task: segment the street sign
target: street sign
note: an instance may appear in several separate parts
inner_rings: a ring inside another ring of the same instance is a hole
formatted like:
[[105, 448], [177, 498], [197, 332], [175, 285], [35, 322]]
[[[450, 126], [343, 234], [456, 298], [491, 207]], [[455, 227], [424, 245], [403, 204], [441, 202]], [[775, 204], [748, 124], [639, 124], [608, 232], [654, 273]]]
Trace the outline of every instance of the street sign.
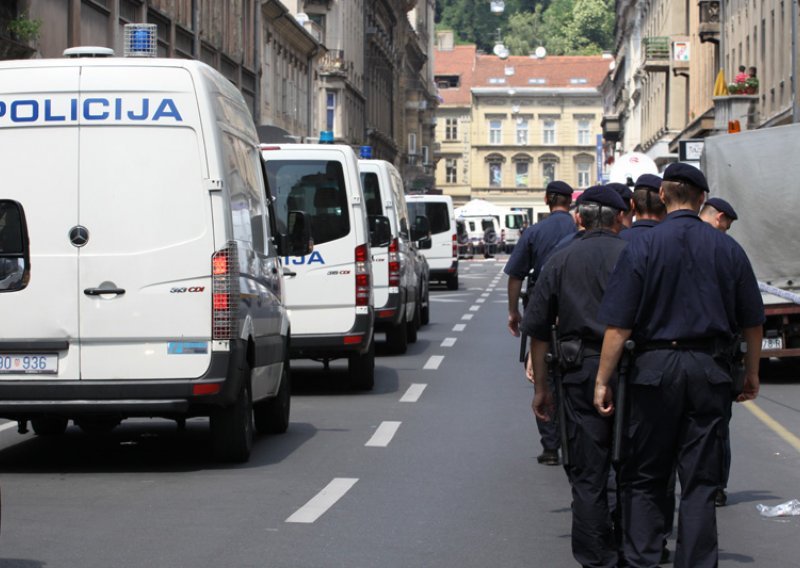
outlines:
[[699, 161], [704, 147], [704, 139], [690, 139], [688, 140], [683, 140], [679, 141], [679, 161], [683, 162], [686, 161]]

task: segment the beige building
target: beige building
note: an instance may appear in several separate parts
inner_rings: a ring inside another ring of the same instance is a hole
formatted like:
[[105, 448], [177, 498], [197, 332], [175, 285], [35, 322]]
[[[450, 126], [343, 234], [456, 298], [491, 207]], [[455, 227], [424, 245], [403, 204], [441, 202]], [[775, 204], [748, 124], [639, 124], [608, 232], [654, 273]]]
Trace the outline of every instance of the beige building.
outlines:
[[436, 57], [436, 78], [443, 101], [437, 114], [437, 139], [441, 140], [436, 175], [437, 184], [460, 205], [473, 198], [481, 198], [501, 206], [533, 208], [536, 214], [545, 212], [544, 190], [549, 181], [560, 179], [580, 190], [598, 182], [597, 139], [601, 131], [602, 102], [598, 87], [606, 74], [611, 60], [602, 56], [580, 57], [510, 57], [504, 61], [495, 56], [476, 54], [473, 47], [452, 47], [443, 39]]

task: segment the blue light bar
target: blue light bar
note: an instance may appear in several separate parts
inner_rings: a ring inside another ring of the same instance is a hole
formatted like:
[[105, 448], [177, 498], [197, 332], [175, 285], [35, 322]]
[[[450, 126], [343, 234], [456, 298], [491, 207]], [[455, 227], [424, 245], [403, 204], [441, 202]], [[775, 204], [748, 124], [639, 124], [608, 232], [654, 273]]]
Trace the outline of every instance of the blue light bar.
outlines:
[[372, 150], [371, 146], [361, 146], [360, 149], [360, 158], [365, 159], [371, 159], [372, 157]]
[[127, 57], [157, 57], [157, 26], [154, 24], [144, 24], [136, 23], [134, 24], [126, 24], [124, 27], [124, 55]]
[[321, 131], [319, 139], [320, 144], [333, 144], [334, 140], [333, 131]]

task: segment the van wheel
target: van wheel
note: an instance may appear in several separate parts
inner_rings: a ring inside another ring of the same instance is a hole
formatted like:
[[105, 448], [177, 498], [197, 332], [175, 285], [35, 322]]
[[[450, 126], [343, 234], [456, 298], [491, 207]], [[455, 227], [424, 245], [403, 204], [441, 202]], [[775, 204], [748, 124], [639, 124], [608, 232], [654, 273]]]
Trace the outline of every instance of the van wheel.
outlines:
[[112, 417], [83, 417], [85, 418], [76, 419], [75, 424], [85, 433], [95, 435], [107, 434], [114, 430], [121, 422], [120, 418]]
[[387, 342], [390, 351], [395, 354], [402, 354], [406, 352], [409, 340], [406, 323], [402, 322], [399, 325], [390, 327], [386, 332]]
[[364, 354], [355, 354], [350, 356], [348, 360], [348, 369], [350, 377], [350, 384], [354, 389], [367, 391], [374, 389], [374, 374], [375, 352], [374, 338], [373, 336], [369, 350]]
[[459, 286], [458, 276], [458, 272], [448, 277], [447, 282], [447, 289], [450, 290], [457, 290]]
[[255, 428], [258, 433], [265, 434], [280, 434], [285, 433], [288, 428], [290, 420], [291, 390], [289, 363], [287, 359], [284, 363], [280, 386], [276, 396], [268, 400], [259, 402], [254, 404], [254, 414]]
[[250, 370], [248, 369], [244, 381], [237, 398], [232, 405], [215, 410], [210, 417], [210, 427], [212, 451], [215, 460], [229, 462], [246, 462], [249, 458], [252, 447], [254, 431], [253, 410], [250, 382]]
[[418, 339], [418, 330], [421, 326], [420, 321], [420, 305], [418, 302], [415, 307], [413, 319], [407, 324], [408, 339], [410, 343], [416, 343]]
[[35, 434], [39, 436], [59, 436], [65, 433], [68, 423], [68, 419], [60, 416], [45, 416], [43, 417], [35, 418], [31, 420], [32, 428]]

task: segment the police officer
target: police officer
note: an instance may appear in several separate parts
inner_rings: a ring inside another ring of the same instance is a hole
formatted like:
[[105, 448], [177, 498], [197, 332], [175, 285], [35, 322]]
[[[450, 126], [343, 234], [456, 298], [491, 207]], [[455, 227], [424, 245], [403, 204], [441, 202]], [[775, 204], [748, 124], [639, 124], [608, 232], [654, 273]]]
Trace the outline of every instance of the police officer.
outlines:
[[[603, 186], [593, 186], [582, 194], [578, 214], [586, 232], [580, 239], [552, 255], [545, 265], [529, 299], [522, 328], [531, 338], [533, 376], [543, 376], [546, 372], [545, 355], [550, 348], [551, 327], [558, 319], [558, 337], [564, 397], [563, 401], [568, 435], [569, 464], [565, 468], [572, 487], [572, 548], [575, 559], [584, 567], [616, 567], [618, 563], [617, 549], [608, 501], [607, 486], [609, 473], [612, 420], [598, 415], [593, 406], [594, 386], [604, 326], [596, 318], [608, 277], [626, 243], [617, 236], [622, 220], [625, 204], [615, 192]], [[538, 419], [548, 420], [553, 418], [553, 394], [548, 385], [538, 383], [532, 407]]]
[[632, 200], [636, 220], [629, 229], [619, 234], [625, 241], [630, 241], [645, 233], [660, 222], [666, 215], [665, 204], [658, 198], [662, 180], [659, 176], [652, 174], [643, 174], [635, 181]]
[[[662, 507], [672, 466], [677, 463], [681, 489], [675, 568], [704, 568], [718, 565], [718, 546], [714, 496], [721, 478], [723, 439], [728, 436], [726, 416], [732, 393], [728, 361], [719, 355], [727, 351], [735, 332], [740, 329], [746, 342], [744, 389], [737, 401], [755, 399], [759, 388], [758, 368], [764, 312], [758, 286], [747, 256], [734, 240], [700, 220], [698, 214], [708, 188], [704, 175], [693, 166], [677, 163], [667, 167], [659, 195], [666, 205], [667, 218], [624, 249], [609, 281], [597, 319], [607, 324], [595, 390], [595, 406], [603, 417], [618, 411], [626, 412], [625, 455], [620, 474], [620, 497], [623, 510], [624, 556], [631, 567], [654, 567], [659, 561], [664, 533]], [[612, 379], [626, 341], [633, 337], [638, 353], [629, 381], [627, 409], [614, 409]]]
[[738, 217], [731, 204], [718, 196], [707, 199], [700, 212], [700, 218], [715, 228], [723, 232], [727, 232]]
[[623, 230], [620, 234], [624, 233], [624, 231], [631, 227], [633, 220], [633, 193], [628, 185], [621, 183], [614, 182], [607, 184], [607, 187], [614, 190], [623, 200], [626, 206], [623, 219]]
[[[731, 204], [721, 198], [715, 197], [706, 200], [704, 205], [700, 212], [700, 218], [715, 228], [723, 232], [727, 232], [738, 217]], [[727, 495], [726, 491], [730, 474], [731, 460], [731, 456], [730, 437], [725, 440], [723, 459], [723, 467], [722, 482], [715, 496], [715, 505], [721, 507], [727, 505]], [[728, 423], [730, 421], [732, 414], [728, 414]]]
[[[531, 291], [545, 261], [555, 246], [563, 237], [576, 231], [576, 226], [568, 211], [571, 203], [573, 190], [568, 184], [562, 181], [553, 181], [548, 184], [545, 190], [545, 201], [551, 212], [547, 218], [533, 225], [526, 230], [513, 250], [504, 270], [508, 277], [508, 330], [516, 337], [520, 336], [519, 325], [522, 318], [519, 307], [523, 281], [528, 280], [527, 290]], [[543, 451], [536, 460], [546, 465], [559, 465], [558, 449], [560, 442], [557, 429], [553, 422], [545, 422], [537, 419], [537, 427], [540, 434]]]

